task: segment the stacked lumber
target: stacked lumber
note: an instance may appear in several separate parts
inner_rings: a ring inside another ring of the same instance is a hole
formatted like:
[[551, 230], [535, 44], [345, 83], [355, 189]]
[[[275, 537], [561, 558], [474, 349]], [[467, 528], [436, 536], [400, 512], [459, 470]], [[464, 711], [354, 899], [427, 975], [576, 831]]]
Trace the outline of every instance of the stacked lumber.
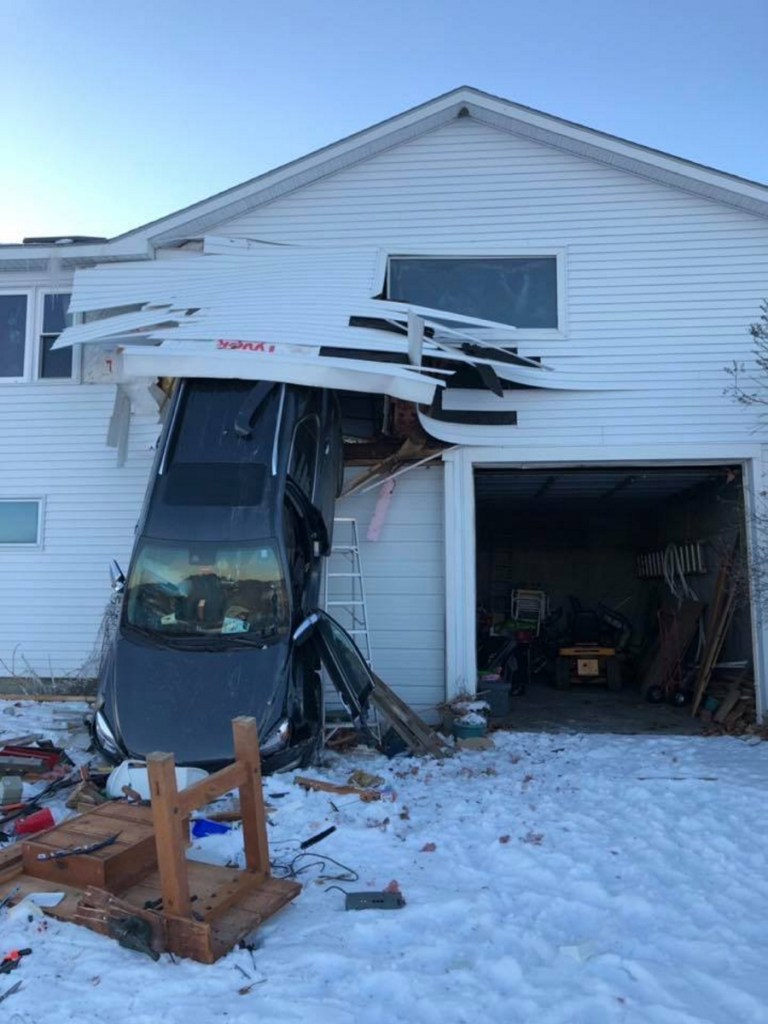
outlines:
[[693, 693], [692, 714], [696, 715], [700, 708], [710, 687], [715, 667], [732, 622], [737, 602], [737, 593], [738, 587], [735, 569], [739, 548], [739, 540], [738, 536], [731, 550], [726, 554], [721, 563], [715, 585], [713, 597], [707, 612], [706, 633], [706, 640], [699, 664]]
[[749, 676], [743, 676], [738, 678], [726, 677], [712, 681], [700, 711], [700, 718], [707, 724], [706, 733], [740, 735], [760, 732], [760, 728], [756, 724], [756, 701], [754, 680]]

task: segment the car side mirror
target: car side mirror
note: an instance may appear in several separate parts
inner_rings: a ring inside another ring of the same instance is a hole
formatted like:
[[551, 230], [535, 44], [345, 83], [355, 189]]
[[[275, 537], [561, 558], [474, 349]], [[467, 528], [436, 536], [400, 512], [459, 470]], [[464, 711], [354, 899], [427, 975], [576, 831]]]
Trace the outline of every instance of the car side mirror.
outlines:
[[114, 594], [121, 594], [124, 589], [126, 580], [122, 570], [118, 562], [113, 559], [110, 564], [109, 570], [112, 588]]

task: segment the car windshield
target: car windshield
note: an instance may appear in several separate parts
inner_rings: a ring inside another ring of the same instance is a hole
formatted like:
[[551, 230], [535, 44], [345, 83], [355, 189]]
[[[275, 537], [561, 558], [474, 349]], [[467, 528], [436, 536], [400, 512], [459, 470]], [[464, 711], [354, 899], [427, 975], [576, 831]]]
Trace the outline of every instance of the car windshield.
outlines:
[[206, 543], [183, 545], [145, 539], [136, 553], [125, 592], [125, 624], [141, 631], [165, 637], [217, 636], [266, 641], [286, 634], [291, 622], [285, 578], [275, 544], [263, 541], [246, 546]]

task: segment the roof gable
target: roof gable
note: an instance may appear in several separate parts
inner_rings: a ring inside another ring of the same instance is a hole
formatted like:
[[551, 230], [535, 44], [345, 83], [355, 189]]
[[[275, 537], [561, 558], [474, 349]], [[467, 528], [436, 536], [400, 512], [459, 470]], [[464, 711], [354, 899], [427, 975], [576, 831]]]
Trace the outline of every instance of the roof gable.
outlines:
[[41, 265], [53, 255], [65, 265], [151, 257], [153, 249], [201, 236], [238, 217], [319, 180], [452, 122], [456, 117], [470, 117], [487, 126], [696, 195], [763, 217], [768, 217], [768, 187], [603, 133], [492, 95], [465, 85], [427, 102], [209, 198], [97, 245], [35, 246], [16, 245], [0, 246], [0, 260], [5, 267], [18, 264], [19, 269]]
[[469, 117], [491, 127], [694, 194], [762, 216], [768, 216], [768, 187], [670, 155], [484, 93], [471, 87], [464, 86], [210, 198], [119, 237], [115, 242], [142, 236], [156, 246], [205, 233], [227, 221], [336, 172], [448, 124], [457, 117]]

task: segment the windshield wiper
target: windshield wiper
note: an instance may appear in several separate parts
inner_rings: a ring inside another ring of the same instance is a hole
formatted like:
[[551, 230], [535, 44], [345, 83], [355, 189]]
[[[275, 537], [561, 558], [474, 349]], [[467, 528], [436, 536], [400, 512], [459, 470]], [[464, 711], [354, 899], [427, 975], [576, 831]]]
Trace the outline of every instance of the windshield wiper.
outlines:
[[157, 645], [169, 647], [174, 645], [175, 637], [144, 627], [138, 626], [132, 623], [125, 623], [124, 627], [130, 634], [134, 634]]

